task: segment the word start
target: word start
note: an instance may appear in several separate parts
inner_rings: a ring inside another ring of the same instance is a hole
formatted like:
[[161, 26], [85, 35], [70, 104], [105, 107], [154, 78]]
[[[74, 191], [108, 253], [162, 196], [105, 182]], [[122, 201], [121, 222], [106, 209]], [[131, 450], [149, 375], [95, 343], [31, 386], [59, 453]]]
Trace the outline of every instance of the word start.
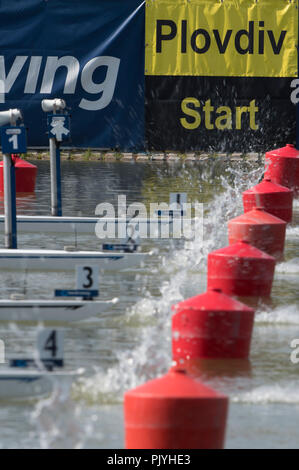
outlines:
[[256, 122], [256, 114], [258, 111], [255, 100], [252, 100], [248, 106], [237, 106], [233, 108], [226, 106], [220, 106], [216, 108], [212, 105], [210, 99], [206, 100], [203, 106], [197, 98], [193, 97], [188, 97], [181, 101], [181, 110], [187, 117], [180, 118], [180, 123], [184, 128], [192, 130], [197, 129], [202, 123], [205, 127], [205, 129], [210, 130], [216, 129], [221, 130], [230, 129], [241, 130], [245, 117], [249, 118], [249, 127], [253, 130], [258, 130], [259, 126]]

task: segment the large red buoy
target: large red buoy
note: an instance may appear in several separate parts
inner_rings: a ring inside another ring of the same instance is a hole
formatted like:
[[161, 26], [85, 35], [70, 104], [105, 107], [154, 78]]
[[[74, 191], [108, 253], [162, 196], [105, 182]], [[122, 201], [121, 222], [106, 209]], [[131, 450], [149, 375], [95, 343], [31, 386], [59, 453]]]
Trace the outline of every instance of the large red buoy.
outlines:
[[[33, 193], [35, 189], [35, 185], [37, 172], [37, 167], [29, 162], [23, 160], [17, 155], [12, 155], [12, 160], [15, 167], [16, 189], [16, 193]], [[3, 162], [2, 160], [0, 163], [0, 192], [4, 192]]]
[[224, 294], [246, 297], [269, 297], [271, 292], [272, 284], [274, 276], [275, 264], [275, 258], [252, 246], [245, 240], [243, 240], [227, 247], [216, 250], [208, 254], [208, 289], [213, 288], [221, 289]]
[[279, 260], [283, 258], [286, 230], [286, 222], [264, 211], [262, 207], [258, 207], [233, 219], [228, 222], [228, 232], [229, 244], [231, 245], [243, 239], [248, 240], [250, 244], [272, 256]]
[[164, 376], [149, 382], [125, 393], [124, 400], [125, 430], [125, 448], [130, 449], [223, 449], [224, 443], [228, 404], [228, 398], [190, 377], [184, 370], [173, 368]]
[[254, 310], [242, 303], [222, 293], [220, 289], [211, 289], [205, 293], [191, 298], [172, 307], [175, 313], [172, 318], [172, 348], [173, 360], [180, 364], [182, 361], [196, 359], [226, 358], [241, 359], [248, 358], [249, 354], [254, 318]]
[[244, 211], [245, 213], [250, 211], [256, 207], [263, 207], [265, 211], [287, 222], [291, 222], [292, 218], [292, 213], [293, 191], [283, 186], [275, 184], [269, 178], [265, 178], [261, 183], [243, 192], [242, 196], [243, 200]]
[[299, 190], [299, 151], [291, 144], [287, 144], [285, 147], [274, 150], [267, 152], [265, 156], [266, 166], [265, 177], [270, 178], [273, 183], [279, 184], [293, 190], [295, 192]]

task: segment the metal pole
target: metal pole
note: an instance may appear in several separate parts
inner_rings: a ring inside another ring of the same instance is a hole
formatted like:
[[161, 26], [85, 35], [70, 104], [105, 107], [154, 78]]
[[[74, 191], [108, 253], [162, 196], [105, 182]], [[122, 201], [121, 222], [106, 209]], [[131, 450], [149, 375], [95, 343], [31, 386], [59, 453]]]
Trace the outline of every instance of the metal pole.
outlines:
[[11, 155], [5, 154], [3, 155], [4, 167], [4, 201], [5, 223], [5, 248], [10, 249], [17, 249], [17, 240], [16, 217], [16, 199], [15, 176], [15, 169], [12, 163]]
[[57, 216], [58, 209], [57, 198], [57, 179], [56, 174], [57, 176], [56, 163], [56, 143], [55, 138], [50, 138], [49, 140], [50, 152], [50, 168], [51, 190], [51, 213], [53, 216]]
[[12, 248], [16, 249], [17, 247], [17, 227], [16, 206], [16, 171], [14, 163], [11, 157], [11, 170], [10, 174], [11, 180], [11, 191], [12, 219]]
[[60, 143], [56, 143], [56, 163], [57, 183], [57, 214], [58, 216], [62, 216], [62, 203], [61, 184], [61, 167], [60, 148]]
[[50, 138], [49, 141], [50, 149], [51, 185], [51, 212], [52, 216], [62, 216], [61, 192], [61, 181], [60, 158], [60, 150], [56, 143], [56, 138]]

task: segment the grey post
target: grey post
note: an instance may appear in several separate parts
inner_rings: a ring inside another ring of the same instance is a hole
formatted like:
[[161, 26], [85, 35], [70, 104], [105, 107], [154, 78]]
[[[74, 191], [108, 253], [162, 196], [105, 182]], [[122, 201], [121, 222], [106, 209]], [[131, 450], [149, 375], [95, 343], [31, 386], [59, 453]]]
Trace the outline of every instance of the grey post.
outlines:
[[50, 169], [51, 191], [51, 215], [54, 216], [60, 215], [58, 213], [58, 201], [57, 180], [57, 176], [56, 153], [56, 142], [55, 138], [50, 138], [49, 140], [50, 154]]
[[[3, 158], [4, 193], [5, 232], [5, 248], [10, 249], [17, 249], [17, 239], [16, 216], [16, 199], [15, 176], [14, 169], [12, 163], [11, 155], [4, 153]], [[3, 126], [9, 124], [13, 126], [16, 125], [16, 121], [22, 117], [21, 112], [17, 109], [9, 109], [11, 110], [0, 112], [0, 125]]]
[[4, 186], [4, 202], [5, 224], [5, 248], [16, 248], [13, 243], [13, 220], [12, 199], [11, 176], [11, 171], [12, 163], [11, 156], [5, 153], [3, 156]]
[[[62, 216], [61, 197], [61, 188], [60, 155], [60, 150], [57, 144], [56, 139], [51, 137], [49, 140], [50, 160], [50, 170], [51, 192], [51, 216]], [[51, 112], [55, 115], [57, 111], [64, 109], [66, 105], [65, 101], [61, 99], [56, 98], [54, 99], [43, 99], [41, 105], [44, 112]]]

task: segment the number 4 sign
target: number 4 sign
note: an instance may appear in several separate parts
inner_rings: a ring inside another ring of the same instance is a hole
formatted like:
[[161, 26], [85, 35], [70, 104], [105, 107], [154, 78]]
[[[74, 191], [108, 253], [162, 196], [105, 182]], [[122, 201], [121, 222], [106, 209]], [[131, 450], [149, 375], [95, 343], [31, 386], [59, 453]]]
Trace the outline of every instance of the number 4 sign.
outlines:
[[2, 127], [1, 130], [2, 154], [27, 153], [26, 138], [26, 131], [25, 127], [10, 126], [12, 127]]
[[77, 289], [98, 289], [99, 283], [99, 267], [96, 265], [79, 265], [81, 266], [76, 266], [76, 277], [77, 281], [76, 286]]
[[37, 343], [37, 347], [40, 360], [63, 360], [64, 347], [64, 332], [60, 330], [43, 329], [38, 333]]

